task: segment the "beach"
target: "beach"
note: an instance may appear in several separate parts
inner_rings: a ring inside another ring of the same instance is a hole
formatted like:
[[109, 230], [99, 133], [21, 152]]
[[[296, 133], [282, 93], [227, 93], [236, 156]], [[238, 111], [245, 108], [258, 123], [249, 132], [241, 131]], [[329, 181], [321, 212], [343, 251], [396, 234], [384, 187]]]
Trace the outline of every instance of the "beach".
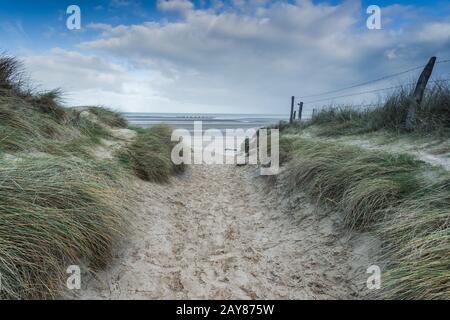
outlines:
[[289, 120], [287, 114], [212, 114], [190, 113], [121, 113], [129, 122], [132, 125], [140, 126], [145, 128], [164, 123], [178, 129], [186, 129], [190, 131], [194, 131], [194, 122], [201, 122], [202, 124], [203, 130], [214, 129], [224, 130], [227, 129], [241, 129], [258, 128], [275, 124], [283, 120]]

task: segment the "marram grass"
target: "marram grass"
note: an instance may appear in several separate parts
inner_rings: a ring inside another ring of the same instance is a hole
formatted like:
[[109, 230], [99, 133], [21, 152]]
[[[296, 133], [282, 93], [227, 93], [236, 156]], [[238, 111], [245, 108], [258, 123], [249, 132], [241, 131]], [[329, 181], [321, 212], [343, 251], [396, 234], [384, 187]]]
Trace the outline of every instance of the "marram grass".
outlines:
[[297, 148], [292, 153], [292, 159], [287, 165], [286, 175], [284, 179], [287, 188], [292, 191], [306, 191], [316, 199], [340, 209], [344, 214], [344, 220], [349, 227], [356, 229], [364, 229], [371, 226], [374, 221], [378, 221], [384, 214], [383, 209], [397, 203], [405, 192], [411, 192], [418, 187], [416, 181], [412, 175], [422, 164], [408, 155], [397, 155], [380, 152], [366, 152], [359, 148], [340, 145], [308, 139], [297, 138]]
[[450, 299], [450, 176], [442, 181], [428, 184], [422, 189], [410, 195], [401, 206], [393, 210], [389, 210], [390, 220], [384, 220], [379, 224], [378, 229], [383, 231], [385, 247], [385, 260], [390, 262], [384, 277], [385, 281], [383, 286], [381, 296], [388, 298], [413, 299]]
[[121, 151], [118, 155], [122, 162], [130, 166], [137, 176], [143, 180], [157, 182], [167, 182], [172, 174], [181, 172], [185, 169], [183, 165], [174, 165], [171, 159], [171, 151], [174, 144], [171, 140], [172, 129], [168, 126], [164, 125], [157, 125], [147, 129], [139, 131], [136, 139], [125, 151]]
[[[107, 265], [118, 242], [125, 232], [132, 205], [130, 198], [133, 194], [128, 182], [132, 172], [124, 169], [116, 159], [110, 161], [95, 159], [91, 150], [101, 143], [101, 139], [113, 139], [110, 127], [127, 127], [127, 121], [119, 114], [100, 107], [88, 107], [80, 109], [63, 108], [60, 104], [61, 91], [56, 90], [43, 93], [36, 93], [26, 88], [20, 63], [15, 58], [0, 56], [0, 267], [1, 283], [0, 298], [15, 299], [59, 298], [63, 290], [67, 276], [66, 270], [69, 265], [79, 265], [89, 271], [95, 271]], [[140, 130], [141, 134], [126, 155], [136, 155], [129, 160], [135, 170], [141, 170], [149, 180], [164, 181], [168, 179], [168, 175], [176, 171], [170, 161], [170, 129], [163, 127], [157, 127], [150, 130]], [[83, 115], [84, 110], [90, 113], [96, 118]]]
[[76, 158], [47, 156], [19, 158], [13, 161], [0, 158], [0, 270], [2, 277], [2, 289], [0, 293], [1, 298], [42, 298], [57, 297], [67, 277], [66, 268], [70, 265], [84, 265], [94, 270], [104, 267], [112, 256], [112, 252], [124, 230], [128, 214], [127, 203], [118, 169], [111, 171], [111, 163], [104, 166]]
[[[352, 134], [377, 131], [381, 130], [385, 131], [398, 133], [405, 132], [405, 121], [408, 110], [411, 103], [410, 96], [413, 88], [407, 86], [389, 94], [384, 100], [375, 106], [365, 108], [349, 105], [336, 105], [326, 106], [314, 114], [311, 120], [301, 126], [298, 126], [297, 131], [306, 126], [315, 125], [319, 130], [319, 134], [329, 136]], [[422, 135], [430, 135], [448, 137], [450, 133], [450, 84], [438, 81], [428, 86], [423, 99], [417, 110], [417, 118], [413, 130], [415, 134]], [[291, 131], [293, 127], [291, 124]]]
[[[415, 160], [411, 156], [407, 155], [365, 150], [361, 148], [303, 138], [289, 136], [283, 143], [290, 152], [284, 173], [281, 178], [288, 192], [304, 192], [321, 203], [341, 212], [347, 227], [356, 230], [371, 230], [382, 242], [382, 259], [386, 264], [382, 277], [382, 289], [374, 293], [371, 297], [385, 299], [450, 299], [450, 178], [448, 173]], [[430, 176], [441, 177], [438, 181], [431, 181], [427, 172], [436, 171]]]
[[89, 107], [86, 109], [97, 117], [99, 121], [111, 127], [127, 128], [128, 124], [127, 120], [121, 115], [117, 112], [108, 109], [104, 107], [95, 106]]

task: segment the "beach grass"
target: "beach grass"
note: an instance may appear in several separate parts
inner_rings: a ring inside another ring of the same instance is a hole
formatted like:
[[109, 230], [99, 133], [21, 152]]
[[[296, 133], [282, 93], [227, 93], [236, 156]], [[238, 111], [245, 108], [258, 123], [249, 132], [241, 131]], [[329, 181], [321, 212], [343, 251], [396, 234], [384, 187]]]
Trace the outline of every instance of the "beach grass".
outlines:
[[[356, 134], [379, 131], [380, 130], [397, 133], [411, 132], [405, 128], [405, 120], [411, 101], [410, 97], [412, 88], [406, 86], [392, 92], [386, 96], [383, 102], [371, 107], [361, 107], [349, 105], [337, 105], [325, 106], [313, 115], [311, 120], [301, 125], [298, 129], [311, 126], [317, 126], [320, 130], [320, 134], [326, 136]], [[444, 136], [447, 137], [450, 135], [450, 85], [446, 82], [436, 82], [429, 85], [429, 87], [425, 92], [422, 102], [417, 109], [417, 119], [412, 133], [422, 135]]]
[[2, 289], [0, 293], [1, 298], [23, 299], [36, 298], [56, 298], [60, 293], [67, 277], [66, 270], [69, 265], [78, 265], [94, 271], [104, 267], [110, 260], [120, 238], [126, 229], [129, 206], [119, 167], [112, 169], [112, 163], [102, 164], [77, 158], [49, 156], [23, 156], [16, 159], [0, 158], [0, 182], [1, 180], [0, 195], [1, 217], [0, 222], [0, 272], [2, 276]]
[[[106, 139], [115, 140], [111, 130], [118, 128], [125, 129], [129, 124], [119, 113], [100, 107], [66, 108], [61, 105], [62, 92], [58, 90], [43, 92], [30, 91], [21, 63], [14, 58], [2, 55], [0, 59], [0, 263], [1, 287], [0, 298], [11, 299], [59, 298], [64, 290], [68, 265], [79, 265], [85, 272], [94, 272], [106, 266], [112, 258], [119, 241], [126, 232], [133, 206], [132, 198], [133, 190], [131, 181], [134, 169], [127, 170], [119, 159], [101, 160], [91, 152]], [[149, 130], [144, 130], [130, 149], [136, 154], [135, 158], [140, 160], [148, 177], [156, 181], [165, 181], [174, 170], [169, 162], [170, 158], [168, 129], [162, 127]]]
[[126, 119], [121, 115], [119, 113], [104, 107], [96, 106], [92, 106], [87, 108], [88, 111], [96, 116], [100, 122], [105, 124], [111, 127], [123, 128], [127, 128], [128, 127], [128, 123]]
[[[287, 194], [303, 192], [318, 204], [341, 213], [345, 227], [356, 232], [369, 232], [381, 241], [381, 260], [386, 265], [382, 271], [382, 288], [369, 294], [368, 298], [385, 299], [450, 299], [450, 261], [448, 253], [450, 246], [450, 175], [446, 169], [417, 160], [411, 155], [379, 149], [370, 149], [331, 140], [327, 138], [345, 135], [357, 135], [378, 131], [384, 134], [417, 137], [434, 137], [440, 139], [447, 137], [449, 132], [450, 90], [445, 86], [435, 86], [427, 92], [423, 104], [418, 110], [417, 125], [413, 132], [405, 130], [404, 125], [408, 104], [407, 91], [401, 91], [395, 94], [377, 108], [368, 110], [356, 110], [351, 107], [325, 108], [306, 123], [282, 124], [278, 125], [281, 131], [280, 146], [280, 158], [285, 167], [280, 180]], [[309, 129], [306, 135], [300, 134]]]
[[165, 125], [157, 125], [149, 128], [138, 131], [137, 137], [133, 143], [125, 150], [121, 151], [118, 156], [122, 163], [130, 166], [138, 177], [146, 181], [161, 182], [168, 182], [170, 176], [176, 173], [180, 173], [184, 171], [184, 165], [174, 165], [171, 159], [171, 151], [175, 143], [171, 141], [172, 127]]
[[340, 209], [344, 215], [344, 220], [351, 229], [365, 230], [384, 217], [386, 208], [397, 205], [404, 196], [413, 192], [420, 188], [420, 182], [416, 175], [427, 166], [408, 155], [374, 151], [368, 152], [358, 147], [325, 142], [317, 140], [297, 138], [296, 144], [297, 148], [292, 151], [291, 159], [287, 164], [286, 187], [293, 192], [300, 190], [306, 190], [316, 200]]

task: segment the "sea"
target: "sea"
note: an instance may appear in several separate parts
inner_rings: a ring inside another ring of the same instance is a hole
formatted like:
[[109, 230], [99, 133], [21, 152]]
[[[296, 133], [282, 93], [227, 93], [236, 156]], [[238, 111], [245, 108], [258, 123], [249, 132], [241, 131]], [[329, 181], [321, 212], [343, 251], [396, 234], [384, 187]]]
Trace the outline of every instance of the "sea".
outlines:
[[194, 122], [201, 121], [202, 127], [203, 130], [212, 129], [217, 129], [221, 130], [230, 129], [240, 129], [259, 128], [273, 124], [276, 124], [283, 120], [288, 121], [288, 115], [274, 114], [239, 114], [185, 113], [123, 113], [124, 117], [128, 120], [131, 125], [143, 127], [150, 127], [155, 125], [164, 123], [178, 129], [179, 128], [186, 129], [192, 132], [194, 129]]

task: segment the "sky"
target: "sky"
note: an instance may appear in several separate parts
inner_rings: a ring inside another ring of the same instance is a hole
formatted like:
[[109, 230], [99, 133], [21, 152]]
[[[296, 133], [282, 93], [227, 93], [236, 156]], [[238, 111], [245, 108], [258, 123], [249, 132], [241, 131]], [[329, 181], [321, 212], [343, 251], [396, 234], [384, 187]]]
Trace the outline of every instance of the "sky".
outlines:
[[[4, 1], [0, 1], [0, 50], [18, 57], [41, 90], [60, 88], [65, 92], [64, 103], [68, 105], [103, 105], [119, 111], [137, 112], [260, 113], [288, 113], [291, 96], [296, 96], [296, 101], [305, 101], [305, 109], [332, 103], [347, 103], [362, 104], [376, 102], [388, 91], [336, 98], [337, 96], [373, 90], [415, 81], [420, 70], [335, 94], [313, 97], [304, 97], [347, 87], [425, 64], [431, 56], [437, 56], [439, 62], [450, 59], [450, 1], [400, 0], [395, 1], [379, 0], [316, 1], [308, 0], [133, 0], [28, 0]], [[78, 5], [81, 11], [81, 29], [69, 31], [65, 21], [71, 16], [65, 12], [69, 5]], [[380, 6], [381, 29], [367, 29], [366, 21], [370, 15], [366, 11], [369, 5]], [[432, 79], [450, 79], [450, 63], [439, 63], [435, 68]]]

